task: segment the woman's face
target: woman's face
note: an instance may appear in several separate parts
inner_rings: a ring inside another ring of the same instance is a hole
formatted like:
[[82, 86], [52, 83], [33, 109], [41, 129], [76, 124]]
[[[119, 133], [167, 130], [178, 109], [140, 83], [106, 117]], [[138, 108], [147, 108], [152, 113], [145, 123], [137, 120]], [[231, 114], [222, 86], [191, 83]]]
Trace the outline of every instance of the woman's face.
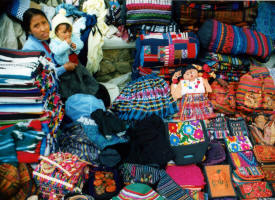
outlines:
[[32, 17], [30, 24], [30, 33], [35, 37], [40, 40], [48, 40], [49, 38], [50, 27], [48, 22], [46, 18], [44, 16], [40, 15], [36, 15]]
[[190, 69], [186, 71], [183, 76], [184, 80], [190, 80], [191, 81], [196, 80], [194, 79], [198, 77], [198, 71], [194, 69]]

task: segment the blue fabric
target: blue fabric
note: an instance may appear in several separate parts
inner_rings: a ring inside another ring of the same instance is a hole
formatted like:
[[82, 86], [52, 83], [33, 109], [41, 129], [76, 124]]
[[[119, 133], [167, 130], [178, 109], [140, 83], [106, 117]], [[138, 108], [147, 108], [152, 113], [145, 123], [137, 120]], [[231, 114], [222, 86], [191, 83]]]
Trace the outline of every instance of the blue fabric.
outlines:
[[[28, 38], [23, 47], [22, 50], [38, 51], [42, 51], [45, 52], [46, 56], [47, 57], [51, 59], [52, 61], [53, 59], [53, 58], [51, 54], [49, 53], [48, 52], [44, 47], [40, 40], [39, 40], [32, 35], [29, 35]], [[61, 66], [56, 68], [56, 72], [58, 76], [62, 75], [66, 70], [65, 70], [64, 66]]]
[[271, 37], [274, 42], [275, 38], [275, 4], [274, 4], [267, 2], [260, 2], [258, 6], [258, 14], [256, 20], [255, 19], [256, 25], [256, 30], [266, 35]]
[[14, 130], [14, 126], [7, 128], [0, 131], [0, 163], [8, 163], [17, 166], [18, 162], [17, 157], [15, 146], [15, 142], [13, 137], [12, 136], [12, 131]]
[[80, 94], [75, 94], [69, 97], [65, 103], [65, 111], [66, 115], [72, 119], [74, 121], [75, 121], [81, 117], [86, 117], [90, 118], [90, 114], [96, 110], [99, 109], [101, 109], [105, 111], [105, 107], [103, 101], [99, 99], [98, 100], [95, 96], [87, 94], [82, 94], [78, 93]]
[[55, 10], [56, 10], [56, 13], [58, 13], [61, 8], [65, 9], [66, 11], [66, 17], [73, 15], [75, 15], [79, 17], [84, 16], [85, 14], [85, 13], [81, 11], [73, 5], [71, 4], [67, 4], [63, 3], [59, 5], [58, 5]]
[[127, 138], [119, 137], [116, 135], [112, 135], [110, 139], [107, 139], [99, 132], [97, 124], [91, 119], [89, 119], [90, 123], [91, 121], [94, 123], [88, 124], [81, 123], [85, 131], [85, 133], [92, 142], [101, 150], [102, 150], [108, 146], [115, 145], [115, 144], [124, 143], [128, 142]]
[[49, 46], [51, 50], [54, 55], [54, 58], [58, 65], [63, 65], [68, 62], [69, 62], [69, 55], [73, 52], [77, 54], [79, 54], [80, 51], [83, 47], [83, 43], [80, 39], [79, 37], [78, 37], [74, 34], [72, 34], [71, 41], [76, 45], [76, 49], [74, 50], [71, 48], [69, 44], [65, 41], [60, 40], [59, 38], [55, 38], [51, 39]]

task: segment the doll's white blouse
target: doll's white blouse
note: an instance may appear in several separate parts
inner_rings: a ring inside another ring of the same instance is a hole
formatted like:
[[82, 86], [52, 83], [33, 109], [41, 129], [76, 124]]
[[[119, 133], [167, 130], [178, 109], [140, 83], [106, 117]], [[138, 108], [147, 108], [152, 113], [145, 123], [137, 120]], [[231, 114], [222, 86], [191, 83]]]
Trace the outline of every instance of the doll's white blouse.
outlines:
[[193, 93], [205, 93], [205, 90], [202, 77], [198, 77], [200, 78], [197, 78], [193, 81], [186, 80], [182, 80], [180, 81], [182, 88], [182, 95]]

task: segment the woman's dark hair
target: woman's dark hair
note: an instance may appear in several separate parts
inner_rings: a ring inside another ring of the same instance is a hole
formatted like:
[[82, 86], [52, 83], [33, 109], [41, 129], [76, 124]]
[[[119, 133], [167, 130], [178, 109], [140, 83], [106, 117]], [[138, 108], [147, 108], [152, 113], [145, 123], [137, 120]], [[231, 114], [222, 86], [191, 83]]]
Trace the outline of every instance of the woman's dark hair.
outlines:
[[72, 28], [70, 24], [66, 23], [62, 23], [58, 25], [55, 29], [55, 34], [57, 34], [58, 29], [60, 25], [65, 25], [66, 27], [66, 31], [70, 31], [68, 30], [72, 31]]
[[33, 16], [40, 15], [46, 18], [47, 22], [48, 20], [44, 12], [38, 9], [32, 8], [30, 8], [26, 10], [23, 15], [23, 20], [22, 27], [28, 37], [30, 30], [30, 26], [31, 20]]

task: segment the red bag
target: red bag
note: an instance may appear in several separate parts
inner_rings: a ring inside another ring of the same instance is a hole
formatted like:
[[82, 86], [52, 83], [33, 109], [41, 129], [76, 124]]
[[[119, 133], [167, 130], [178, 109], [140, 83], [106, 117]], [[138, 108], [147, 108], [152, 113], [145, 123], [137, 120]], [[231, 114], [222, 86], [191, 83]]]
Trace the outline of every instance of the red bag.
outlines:
[[211, 84], [212, 92], [213, 93], [209, 93], [209, 99], [212, 103], [214, 107], [215, 110], [221, 113], [230, 114], [234, 114], [235, 112], [236, 105], [235, 100], [235, 93], [237, 85], [237, 83], [236, 82], [232, 82], [228, 83], [225, 81], [221, 79], [217, 79]]

